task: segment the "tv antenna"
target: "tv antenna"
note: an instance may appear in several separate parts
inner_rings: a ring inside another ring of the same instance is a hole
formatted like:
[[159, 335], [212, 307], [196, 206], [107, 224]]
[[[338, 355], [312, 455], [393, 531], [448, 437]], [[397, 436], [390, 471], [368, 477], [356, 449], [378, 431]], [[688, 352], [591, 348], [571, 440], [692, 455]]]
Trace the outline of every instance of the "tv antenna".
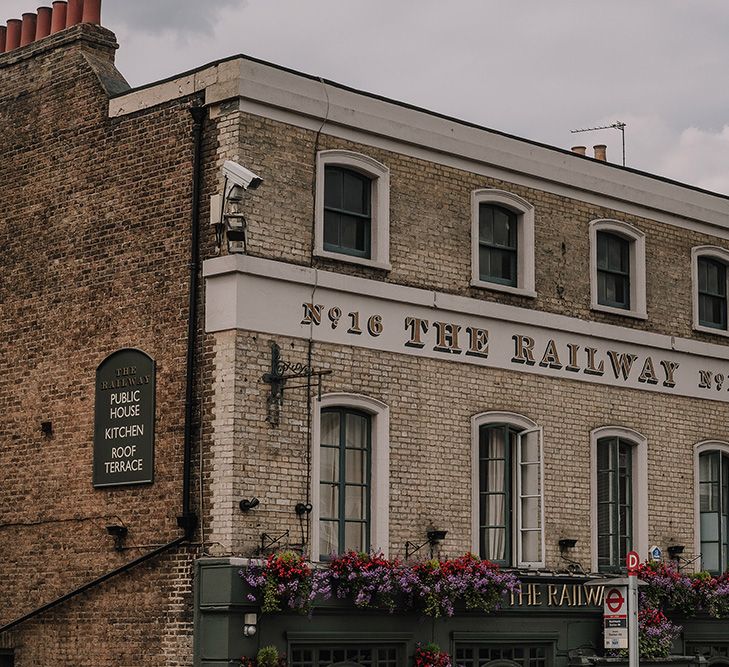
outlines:
[[579, 133], [598, 130], [611, 129], [618, 129], [622, 135], [622, 165], [626, 167], [625, 152], [625, 131], [626, 123], [617, 120], [615, 123], [609, 125], [589, 128], [571, 130], [570, 133]]

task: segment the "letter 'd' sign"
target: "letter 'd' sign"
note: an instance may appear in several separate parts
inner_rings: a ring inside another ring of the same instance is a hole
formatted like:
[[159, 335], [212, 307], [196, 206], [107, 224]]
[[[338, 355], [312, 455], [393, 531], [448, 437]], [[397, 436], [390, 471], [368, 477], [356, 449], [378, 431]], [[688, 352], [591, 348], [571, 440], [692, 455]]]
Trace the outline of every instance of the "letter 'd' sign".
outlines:
[[153, 481], [154, 463], [155, 391], [155, 364], [151, 357], [137, 349], [120, 349], [103, 360], [96, 371], [93, 482], [95, 487], [149, 483]]

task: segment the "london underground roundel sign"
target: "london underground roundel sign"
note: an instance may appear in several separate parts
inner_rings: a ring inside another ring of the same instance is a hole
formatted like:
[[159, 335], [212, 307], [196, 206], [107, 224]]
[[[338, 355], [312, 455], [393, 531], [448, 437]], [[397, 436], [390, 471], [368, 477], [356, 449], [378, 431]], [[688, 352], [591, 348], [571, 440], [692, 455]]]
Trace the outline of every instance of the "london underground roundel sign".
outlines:
[[619, 588], [611, 588], [608, 592], [605, 598], [605, 603], [608, 609], [611, 613], [616, 614], [621, 610], [625, 602], [625, 599]]
[[637, 569], [640, 563], [640, 558], [638, 553], [634, 551], [630, 551], [626, 557], [626, 565], [629, 572], [633, 571]]

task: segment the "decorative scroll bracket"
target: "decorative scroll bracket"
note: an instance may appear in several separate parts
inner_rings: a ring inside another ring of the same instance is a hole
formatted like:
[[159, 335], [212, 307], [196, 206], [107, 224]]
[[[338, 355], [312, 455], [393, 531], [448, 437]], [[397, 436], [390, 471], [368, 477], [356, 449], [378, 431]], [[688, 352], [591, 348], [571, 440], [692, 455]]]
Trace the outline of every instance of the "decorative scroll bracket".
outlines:
[[[267, 400], [267, 414], [266, 421], [273, 427], [278, 427], [280, 419], [280, 410], [283, 403], [284, 389], [311, 388], [311, 378], [315, 376], [318, 387], [318, 394], [321, 398], [322, 376], [332, 374], [331, 370], [316, 371], [306, 364], [288, 362], [282, 359], [279, 345], [275, 341], [271, 341], [271, 370], [262, 377], [263, 382], [269, 384], [271, 388]], [[285, 384], [288, 380], [302, 379], [306, 379], [306, 383], [290, 385]]]

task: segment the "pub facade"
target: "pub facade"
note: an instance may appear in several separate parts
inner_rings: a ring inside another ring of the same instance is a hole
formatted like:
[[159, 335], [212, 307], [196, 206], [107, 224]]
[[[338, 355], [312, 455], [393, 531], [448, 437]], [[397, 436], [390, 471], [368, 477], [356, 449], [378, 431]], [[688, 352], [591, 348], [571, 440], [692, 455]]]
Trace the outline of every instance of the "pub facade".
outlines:
[[[14, 467], [6, 476], [3, 529], [16, 535], [0, 547], [6, 569], [0, 654], [8, 664], [139, 665], [232, 665], [271, 645], [291, 667], [407, 667], [418, 645], [434, 642], [463, 667], [558, 667], [609, 662], [602, 643], [605, 582], [621, 574], [628, 550], [719, 575], [729, 569], [729, 478], [727, 270], [729, 263], [729, 198], [598, 159], [521, 139], [244, 56], [236, 56], [132, 90], [113, 66], [115, 35], [93, 22], [80, 22], [0, 55], [9, 117], [4, 140], [14, 159], [0, 166], [10, 184], [0, 202], [11, 243], [5, 272], [8, 350], [1, 390], [11, 407], [1, 446]], [[435, 619], [411, 609], [359, 609], [350, 598], [322, 600], [308, 613], [263, 613], [260, 596], [240, 574], [272, 554], [299, 553], [317, 570], [350, 549], [408, 562], [473, 554], [513, 573], [519, 583], [490, 614], [456, 607], [453, 616]], [[667, 662], [729, 664], [729, 624], [702, 612], [671, 616], [681, 627]], [[20, 223], [44, 219], [47, 236]]]

